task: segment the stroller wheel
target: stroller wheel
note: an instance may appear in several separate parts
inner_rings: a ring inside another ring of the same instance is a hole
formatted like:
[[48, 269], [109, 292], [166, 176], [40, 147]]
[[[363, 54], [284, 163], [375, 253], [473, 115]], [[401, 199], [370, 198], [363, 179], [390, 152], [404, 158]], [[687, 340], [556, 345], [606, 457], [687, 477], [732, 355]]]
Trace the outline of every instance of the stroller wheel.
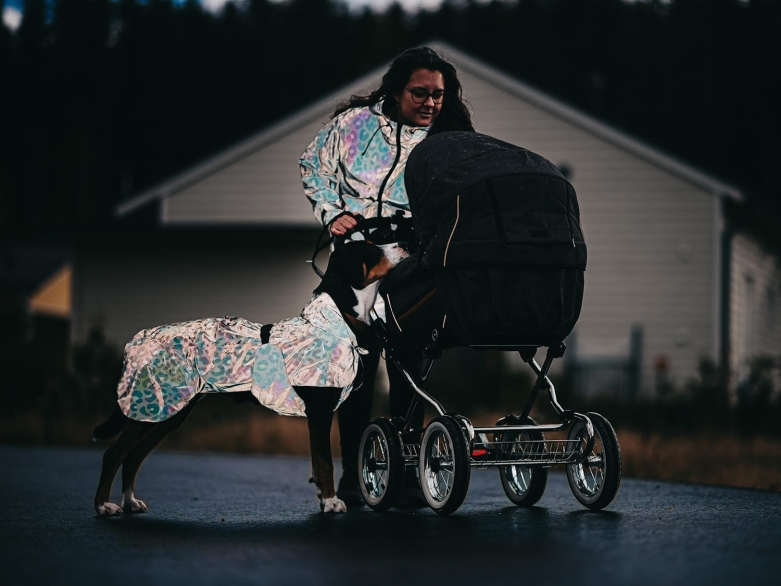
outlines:
[[450, 416], [441, 416], [431, 422], [426, 429], [421, 445], [419, 468], [423, 494], [430, 507], [439, 514], [444, 515], [452, 513], [460, 507], [464, 500], [468, 490], [471, 472], [467, 442], [463, 431], [456, 419]]
[[[548, 470], [540, 466], [509, 465], [499, 468], [501, 482], [505, 493], [511, 502], [518, 506], [528, 507], [537, 503], [543, 495], [546, 488], [548, 476]], [[502, 450], [501, 455], [502, 459], [520, 455], [533, 458], [535, 454], [541, 454], [544, 450], [544, 434], [540, 431], [530, 431], [518, 433], [507, 433], [502, 435], [501, 442]], [[521, 425], [538, 425], [530, 416]]]
[[402, 452], [400, 437], [396, 429], [388, 419], [377, 419], [369, 424], [363, 434], [359, 449], [359, 484], [364, 499], [369, 507], [377, 511], [386, 511], [391, 508], [399, 496], [402, 486], [404, 474], [404, 460]]
[[[583, 461], [566, 467], [568, 481], [571, 489], [577, 500], [590, 509], [598, 510], [607, 506], [616, 496], [620, 485], [622, 464], [619, 444], [616, 434], [608, 420], [596, 413], [586, 413], [594, 426], [595, 442], [591, 453], [586, 455]], [[587, 440], [585, 424], [579, 421], [570, 430], [568, 439], [578, 441], [584, 448]]]

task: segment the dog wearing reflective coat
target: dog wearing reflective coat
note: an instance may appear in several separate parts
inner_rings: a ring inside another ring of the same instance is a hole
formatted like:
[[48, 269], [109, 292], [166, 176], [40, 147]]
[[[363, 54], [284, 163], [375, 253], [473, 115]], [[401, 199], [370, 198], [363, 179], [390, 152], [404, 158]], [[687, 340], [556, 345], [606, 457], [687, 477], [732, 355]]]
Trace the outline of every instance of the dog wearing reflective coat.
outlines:
[[[94, 504], [98, 515], [147, 512], [149, 507], [135, 495], [136, 476], [143, 461], [168, 433], [179, 427], [205, 393], [230, 393], [232, 397], [253, 400], [284, 415], [307, 416], [310, 439], [312, 477], [323, 512], [346, 512], [346, 505], [336, 497], [330, 441], [332, 413], [349, 394], [358, 369], [358, 354], [366, 352], [358, 347], [354, 332], [370, 324], [369, 311], [374, 304], [380, 279], [408, 254], [403, 243], [379, 246], [363, 241], [349, 241], [332, 253], [324, 277], [300, 317], [262, 326], [240, 318], [212, 318], [158, 327], [139, 332], [126, 347], [124, 370], [118, 386], [118, 405], [111, 417], [94, 430], [95, 439], [108, 439], [119, 434], [115, 443], [106, 450]], [[111, 486], [121, 465], [122, 469], [122, 505], [110, 502]]]

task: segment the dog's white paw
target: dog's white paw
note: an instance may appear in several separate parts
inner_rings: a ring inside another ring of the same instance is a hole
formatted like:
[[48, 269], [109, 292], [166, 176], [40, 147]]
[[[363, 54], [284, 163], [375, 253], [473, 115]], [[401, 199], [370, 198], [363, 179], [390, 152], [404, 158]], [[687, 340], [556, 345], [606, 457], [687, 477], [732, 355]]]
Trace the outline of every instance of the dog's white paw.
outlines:
[[144, 513], [149, 511], [148, 507], [145, 502], [139, 499], [133, 498], [135, 497], [125, 498], [123, 496], [122, 505], [122, 510], [126, 513]]
[[122, 512], [122, 508], [114, 503], [109, 502], [105, 502], [96, 507], [98, 515], [103, 516], [111, 516], [120, 515]]
[[347, 513], [347, 508], [344, 502], [339, 499], [339, 498], [335, 496], [330, 498], [327, 498], [322, 501], [323, 505], [322, 509], [324, 513]]

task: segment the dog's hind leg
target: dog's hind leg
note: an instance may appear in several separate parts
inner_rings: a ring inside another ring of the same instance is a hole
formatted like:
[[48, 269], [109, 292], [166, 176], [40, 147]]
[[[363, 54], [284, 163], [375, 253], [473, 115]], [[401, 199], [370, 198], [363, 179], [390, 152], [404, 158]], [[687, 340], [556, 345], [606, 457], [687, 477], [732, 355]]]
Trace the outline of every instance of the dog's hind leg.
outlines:
[[128, 419], [123, 430], [114, 444], [105, 451], [103, 458], [103, 463], [99, 483], [94, 502], [96, 510], [99, 515], [116, 515], [121, 513], [121, 508], [117, 505], [110, 502], [110, 495], [113, 482], [119, 468], [128, 456], [154, 428], [158, 424], [140, 422]]
[[158, 444], [170, 433], [182, 425], [200, 398], [199, 394], [178, 413], [169, 419], [156, 424], [149, 434], [144, 437], [134, 450], [125, 458], [122, 467], [122, 500], [121, 509], [126, 513], [141, 513], [149, 511], [146, 503], [135, 496], [135, 486], [137, 475], [145, 459]]
[[333, 412], [342, 389], [335, 388], [309, 387], [296, 387], [296, 392], [305, 403], [310, 439], [310, 447], [312, 462], [312, 470], [314, 481], [317, 487], [317, 496], [324, 512], [346, 512], [346, 504], [336, 497], [333, 462], [330, 445], [330, 434], [333, 417]]

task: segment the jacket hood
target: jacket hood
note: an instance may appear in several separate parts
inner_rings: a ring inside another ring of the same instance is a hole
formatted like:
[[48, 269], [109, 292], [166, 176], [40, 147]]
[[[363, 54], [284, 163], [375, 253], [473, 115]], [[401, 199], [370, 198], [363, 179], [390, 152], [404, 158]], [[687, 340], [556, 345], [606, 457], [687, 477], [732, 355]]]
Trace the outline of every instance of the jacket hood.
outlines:
[[[372, 113], [380, 118], [380, 127], [382, 135], [389, 144], [395, 144], [397, 128], [398, 123], [390, 119], [383, 111], [385, 100], [380, 101], [368, 107]], [[408, 126], [402, 125], [402, 135], [401, 144], [403, 149], [410, 150], [416, 146], [427, 136], [433, 125], [434, 124], [423, 127]]]

